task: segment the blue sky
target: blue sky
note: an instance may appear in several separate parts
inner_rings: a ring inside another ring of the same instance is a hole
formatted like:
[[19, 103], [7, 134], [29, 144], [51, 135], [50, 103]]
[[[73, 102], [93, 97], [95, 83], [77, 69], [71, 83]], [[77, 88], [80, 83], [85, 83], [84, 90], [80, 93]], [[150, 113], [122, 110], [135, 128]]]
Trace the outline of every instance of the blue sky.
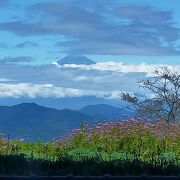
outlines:
[[[60, 105], [65, 104], [69, 107], [78, 108], [78, 102], [81, 106], [90, 103], [110, 102], [109, 103], [120, 101], [121, 93], [126, 92], [141, 95], [145, 93], [136, 83], [143, 78], [151, 77], [155, 68], [162, 64], [167, 65], [174, 71], [179, 71], [180, 67], [180, 2], [179, 0], [90, 0], [0, 0], [0, 105], [23, 102], [38, 102], [49, 106], [57, 103], [61, 98]], [[98, 63], [91, 65], [59, 65], [55, 62], [68, 54], [79, 55], [84, 55]]]
[[68, 54], [83, 54], [88, 56], [99, 62], [110, 60], [137, 63], [141, 62], [152, 63], [171, 63], [178, 64], [180, 53], [180, 13], [178, 8], [180, 4], [179, 0], [153, 0], [149, 1], [145, 0], [94, 0], [62, 0], [58, 1], [50, 0], [33, 0], [29, 1], [25, 0], [0, 0], [0, 47], [1, 53], [0, 58], [9, 57], [32, 56], [34, 64], [46, 64], [58, 59]]

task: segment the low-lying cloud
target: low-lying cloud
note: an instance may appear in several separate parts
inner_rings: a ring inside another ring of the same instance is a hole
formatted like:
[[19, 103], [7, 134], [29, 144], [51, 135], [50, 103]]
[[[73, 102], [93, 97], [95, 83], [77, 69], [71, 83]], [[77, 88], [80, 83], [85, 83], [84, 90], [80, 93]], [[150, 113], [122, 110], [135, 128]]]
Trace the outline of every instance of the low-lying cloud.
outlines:
[[120, 99], [121, 97], [121, 91], [110, 91], [112, 92], [106, 91], [98, 91], [86, 90], [71, 88], [67, 88], [57, 87], [51, 84], [34, 84], [28, 83], [10, 84], [0, 83], [0, 97], [6, 97], [21, 98], [19, 97], [34, 98], [42, 97], [45, 98], [52, 97], [56, 98], [73, 97], [92, 96], [98, 97], [99, 98], [116, 99]]
[[117, 62], [109, 61], [110, 62], [95, 63], [97, 64], [87, 65], [81, 65], [71, 64], [59, 65], [58, 63], [54, 62], [53, 64], [60, 68], [68, 68], [86, 70], [92, 70], [105, 71], [109, 71], [123, 73], [128, 73], [132, 72], [141, 73], [152, 73], [159, 67], [167, 66], [167, 67], [173, 71], [179, 71], [180, 69], [180, 65], [173, 66], [169, 65], [161, 64], [156, 65], [154, 64], [148, 64], [144, 63], [138, 64], [126, 64], [121, 62]]
[[[144, 93], [144, 90], [140, 88], [137, 83], [140, 79], [151, 78], [152, 75], [157, 66], [152, 64], [129, 64], [110, 62], [99, 63], [91, 65], [58, 65], [57, 63], [37, 66], [29, 65], [25, 65], [14, 63], [6, 63], [6, 61], [0, 63], [0, 96], [11, 97], [28, 97], [32, 98], [39, 97], [70, 97], [93, 96], [103, 98], [115, 99], [120, 97], [121, 92], [126, 92], [142, 94]], [[172, 66], [168, 66], [172, 71], [176, 72], [180, 72], [180, 65]]]

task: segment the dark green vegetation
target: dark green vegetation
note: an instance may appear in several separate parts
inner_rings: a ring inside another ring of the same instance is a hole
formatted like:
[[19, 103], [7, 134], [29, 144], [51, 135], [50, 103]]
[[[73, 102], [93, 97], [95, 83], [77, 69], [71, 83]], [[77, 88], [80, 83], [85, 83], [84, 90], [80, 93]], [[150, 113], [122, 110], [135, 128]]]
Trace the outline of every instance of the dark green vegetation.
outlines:
[[40, 142], [36, 143], [29, 143], [7, 139], [2, 137], [0, 143], [0, 175], [65, 175], [69, 174], [78, 175], [102, 175], [106, 174], [117, 175], [139, 175], [143, 174], [160, 175], [180, 175], [180, 124], [168, 124], [164, 122], [160, 122], [153, 124], [146, 123], [141, 121], [129, 120], [130, 121], [116, 122], [109, 122], [102, 124], [97, 124], [92, 128], [88, 128], [86, 123], [81, 123], [81, 129], [75, 129], [69, 134], [56, 141], [44, 143]]

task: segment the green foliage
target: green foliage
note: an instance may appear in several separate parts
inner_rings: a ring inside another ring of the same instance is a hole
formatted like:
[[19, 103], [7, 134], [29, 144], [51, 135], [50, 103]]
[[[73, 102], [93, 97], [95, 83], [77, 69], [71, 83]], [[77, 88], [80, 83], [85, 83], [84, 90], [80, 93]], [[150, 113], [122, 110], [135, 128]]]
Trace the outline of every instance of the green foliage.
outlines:
[[[176, 124], [161, 124], [163, 123], [152, 124], [131, 120], [133, 121], [128, 121], [112, 123], [98, 124], [88, 130], [87, 125], [82, 127], [82, 129], [77, 131], [69, 137], [65, 137], [59, 140], [45, 143], [40, 141], [35, 143], [29, 142], [23, 142], [15, 140], [5, 139], [0, 139], [0, 174], [9, 174], [13, 173], [17, 175], [20, 174], [25, 175], [31, 172], [43, 175], [43, 172], [57, 174], [70, 174], [70, 173], [82, 175], [88, 175], [105, 174], [109, 172], [113, 174], [132, 174], [134, 175], [142, 173], [159, 174], [157, 173], [164, 174], [168, 173], [167, 175], [180, 173], [180, 125]], [[22, 165], [18, 163], [22, 161]]]

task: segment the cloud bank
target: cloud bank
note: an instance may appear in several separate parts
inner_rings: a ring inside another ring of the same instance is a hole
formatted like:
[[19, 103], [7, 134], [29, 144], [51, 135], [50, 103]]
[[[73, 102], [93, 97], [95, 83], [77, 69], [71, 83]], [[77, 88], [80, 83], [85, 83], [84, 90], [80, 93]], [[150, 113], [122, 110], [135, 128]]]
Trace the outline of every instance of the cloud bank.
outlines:
[[[149, 78], [153, 77], [153, 73], [157, 66], [150, 64], [129, 64], [110, 62], [99, 63], [91, 65], [77, 65], [73, 64], [65, 65], [58, 65], [57, 63], [37, 66], [29, 65], [24, 65], [16, 63], [9, 63], [6, 61], [0, 61], [0, 97], [27, 97], [31, 98], [42, 97], [51, 97], [55, 98], [66, 97], [71, 97], [94, 96], [99, 98], [114, 99], [120, 99], [121, 92], [125, 92], [143, 94], [145, 93], [144, 89], [139, 88], [137, 82], [142, 79]], [[172, 66], [168, 66], [173, 72], [180, 72], [180, 66]]]
[[60, 65], [56, 62], [53, 62], [53, 64], [60, 68], [67, 68], [87, 70], [92, 70], [105, 71], [109, 71], [123, 73], [137, 72], [138, 73], [152, 73], [154, 72], [156, 68], [166, 66], [171, 70], [175, 72], [180, 70], [180, 65], [173, 66], [165, 64], [157, 64], [159, 65], [151, 64], [142, 63], [140, 64], [126, 64], [121, 62], [117, 62], [109, 61], [110, 62], [95, 63], [97, 64], [87, 65], [82, 65], [70, 64]]
[[9, 84], [0, 83], [0, 97], [11, 97], [18, 98], [22, 97], [31, 98], [36, 98], [41, 97], [46, 98], [51, 97], [56, 98], [73, 97], [92, 96], [99, 97], [97, 98], [116, 99], [120, 99], [121, 97], [121, 91], [98, 91], [86, 90], [71, 88], [67, 88], [57, 87], [51, 84], [33, 84], [27, 83], [11, 84], [7, 83]]

